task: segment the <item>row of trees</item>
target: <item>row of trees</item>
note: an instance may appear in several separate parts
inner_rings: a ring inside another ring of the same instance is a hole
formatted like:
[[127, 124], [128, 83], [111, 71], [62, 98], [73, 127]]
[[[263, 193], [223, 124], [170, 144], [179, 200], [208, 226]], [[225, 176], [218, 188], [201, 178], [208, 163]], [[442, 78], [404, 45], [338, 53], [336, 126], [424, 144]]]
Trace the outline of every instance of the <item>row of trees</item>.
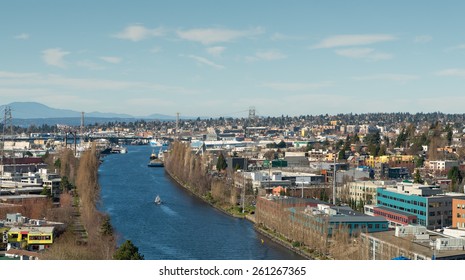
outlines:
[[[54, 157], [48, 156], [45, 160], [58, 169], [62, 179], [60, 188], [62, 192], [60, 199], [60, 207], [55, 210], [55, 216], [53, 220], [63, 221], [63, 217], [60, 217], [59, 212], [64, 213], [68, 216], [66, 222], [68, 230], [62, 234], [48, 251], [44, 254], [44, 258], [49, 259], [57, 259], [61, 260], [72, 259], [140, 259], [144, 257], [138, 253], [138, 249], [131, 243], [126, 241], [117, 250], [115, 234], [108, 215], [102, 213], [95, 207], [99, 202], [100, 188], [98, 182], [98, 171], [99, 161], [97, 152], [94, 145], [91, 149], [83, 153], [79, 159], [75, 158], [72, 150], [64, 149]], [[81, 221], [86, 233], [78, 232], [78, 226]]]
[[300, 249], [308, 252], [315, 258], [323, 259], [327, 257], [338, 260], [367, 260], [375, 258], [378, 260], [389, 260], [395, 257], [402, 255], [413, 258], [413, 243], [411, 238], [397, 238], [389, 243], [385, 242], [375, 245], [369, 240], [370, 235], [360, 228], [356, 231], [351, 232], [347, 226], [340, 224], [329, 222], [328, 216], [322, 215], [313, 215], [309, 213], [304, 213], [303, 207], [306, 203], [295, 201], [291, 202], [284, 200], [270, 201], [263, 199], [257, 200], [256, 219], [257, 225], [276, 236], [289, 242], [295, 247], [300, 247]]
[[[206, 199], [210, 202], [215, 204], [223, 208], [229, 208], [236, 205], [240, 194], [240, 190], [234, 186], [234, 182], [232, 178], [224, 176], [213, 176], [210, 171], [210, 163], [212, 154], [206, 154], [202, 155], [193, 153], [192, 149], [186, 143], [174, 142], [169, 154], [165, 157], [165, 168], [167, 172], [178, 180], [178, 182], [190, 189], [193, 193]], [[222, 170], [226, 169], [227, 165], [224, 156], [220, 152], [217, 162], [217, 170], [221, 172], [220, 174], [226, 174]]]

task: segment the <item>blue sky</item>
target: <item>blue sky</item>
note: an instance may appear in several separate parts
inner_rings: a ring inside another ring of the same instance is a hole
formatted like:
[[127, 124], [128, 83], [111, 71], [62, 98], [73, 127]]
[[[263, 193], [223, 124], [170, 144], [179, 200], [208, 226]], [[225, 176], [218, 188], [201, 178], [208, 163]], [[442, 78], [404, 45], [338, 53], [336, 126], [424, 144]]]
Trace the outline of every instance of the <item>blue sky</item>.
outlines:
[[25, 1], [0, 1], [0, 105], [18, 101], [37, 101], [52, 107], [89, 112], [93, 111], [123, 113], [139, 116], [157, 113], [170, 115], [201, 116], [247, 116], [248, 107], [255, 106], [257, 114], [266, 116], [379, 112], [430, 112], [463, 113], [465, 101], [465, 31], [465, 1], [217, 1], [128, 1], [90, 0], [70, 1], [57, 0]]

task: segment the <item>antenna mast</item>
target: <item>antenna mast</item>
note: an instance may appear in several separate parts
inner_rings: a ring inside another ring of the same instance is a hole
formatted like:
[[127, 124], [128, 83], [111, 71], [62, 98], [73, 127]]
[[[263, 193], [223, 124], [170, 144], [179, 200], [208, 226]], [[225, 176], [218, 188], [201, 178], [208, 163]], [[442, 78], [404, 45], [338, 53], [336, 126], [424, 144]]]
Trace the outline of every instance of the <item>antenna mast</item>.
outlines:
[[82, 138], [82, 134], [84, 133], [84, 112], [81, 112], [81, 119], [80, 132]]
[[178, 139], [179, 137], [179, 118], [180, 114], [178, 111], [176, 114], [176, 135]]

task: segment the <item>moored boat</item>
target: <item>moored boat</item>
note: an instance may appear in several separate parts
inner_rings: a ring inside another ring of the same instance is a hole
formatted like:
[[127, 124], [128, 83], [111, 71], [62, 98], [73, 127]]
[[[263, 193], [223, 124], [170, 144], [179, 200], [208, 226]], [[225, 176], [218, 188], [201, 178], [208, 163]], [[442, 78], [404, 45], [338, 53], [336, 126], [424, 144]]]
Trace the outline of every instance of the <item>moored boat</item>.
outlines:
[[164, 163], [161, 160], [157, 159], [153, 159], [155, 160], [151, 160], [148, 164], [148, 167], [164, 167]]

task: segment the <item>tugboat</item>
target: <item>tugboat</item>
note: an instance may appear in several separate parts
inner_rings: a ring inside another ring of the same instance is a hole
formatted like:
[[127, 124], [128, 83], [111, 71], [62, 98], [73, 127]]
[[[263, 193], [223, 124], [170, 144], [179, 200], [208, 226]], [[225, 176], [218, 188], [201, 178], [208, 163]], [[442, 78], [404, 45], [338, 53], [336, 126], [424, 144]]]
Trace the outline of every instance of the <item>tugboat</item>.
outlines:
[[152, 153], [150, 157], [150, 162], [148, 163], [148, 167], [164, 167], [164, 164], [162, 159], [153, 152]]

